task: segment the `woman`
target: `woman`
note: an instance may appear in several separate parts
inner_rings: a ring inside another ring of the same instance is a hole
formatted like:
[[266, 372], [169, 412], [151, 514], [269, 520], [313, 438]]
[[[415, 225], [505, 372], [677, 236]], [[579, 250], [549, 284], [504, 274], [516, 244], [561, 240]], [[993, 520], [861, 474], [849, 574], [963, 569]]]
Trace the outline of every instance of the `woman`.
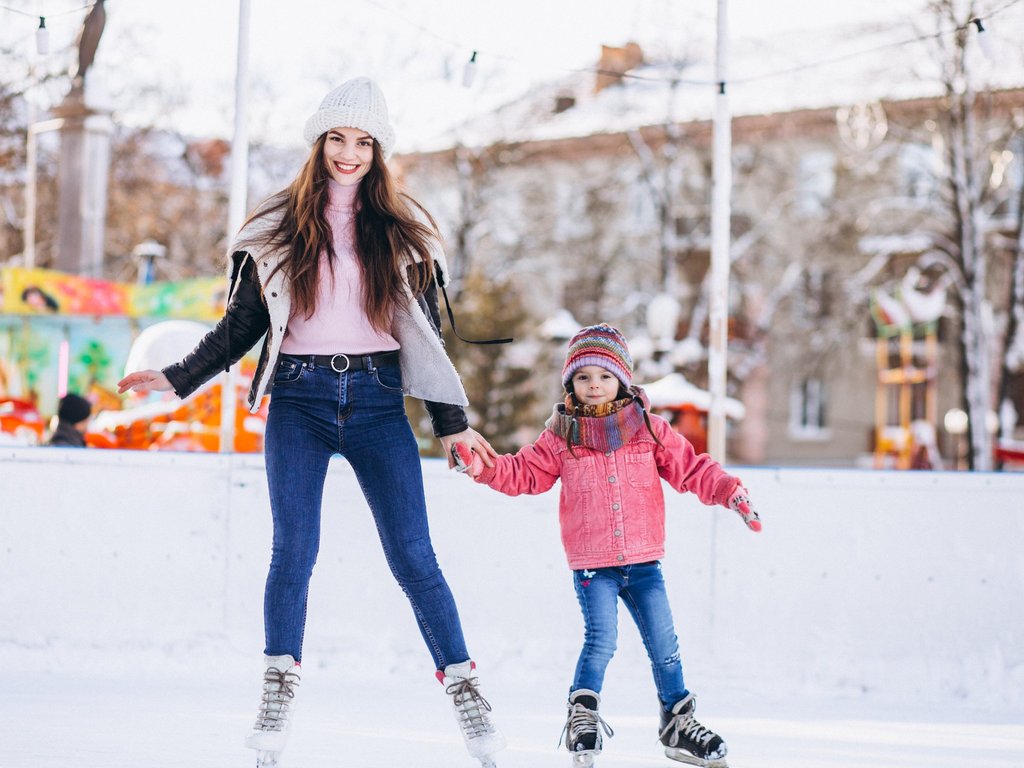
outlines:
[[495, 450], [467, 424], [463, 386], [440, 341], [436, 281], [446, 282], [447, 271], [433, 220], [414, 200], [398, 192], [385, 163], [395, 141], [383, 95], [374, 81], [356, 77], [330, 92], [306, 123], [304, 137], [313, 147], [301, 171], [288, 187], [259, 205], [229, 248], [231, 283], [225, 316], [186, 359], [162, 370], [131, 373], [119, 383], [119, 391], [171, 390], [184, 398], [266, 336], [248, 400], [255, 411], [264, 393], [273, 387], [265, 438], [266, 465], [274, 527], [273, 552], [265, 593], [265, 672], [261, 707], [247, 745], [260, 751], [258, 765], [273, 766], [284, 746], [298, 684], [308, 585], [318, 549], [323, 484], [331, 455], [342, 454], [351, 464], [374, 516], [388, 565], [409, 600], [442, 683], [451, 698], [470, 753], [486, 764], [505, 743], [490, 721], [488, 704], [480, 694], [454, 600], [436, 561], [429, 535], [418, 447], [404, 411], [403, 394], [422, 398], [447, 455], [460, 443], [490, 465]]

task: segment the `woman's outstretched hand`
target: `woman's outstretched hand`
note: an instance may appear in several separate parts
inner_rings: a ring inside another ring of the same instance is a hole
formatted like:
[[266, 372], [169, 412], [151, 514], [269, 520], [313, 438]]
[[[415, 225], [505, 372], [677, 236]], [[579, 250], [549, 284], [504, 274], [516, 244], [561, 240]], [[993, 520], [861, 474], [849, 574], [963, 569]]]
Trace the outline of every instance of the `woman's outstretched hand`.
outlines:
[[150, 391], [169, 391], [173, 387], [167, 378], [161, 371], [153, 370], [144, 370], [129, 374], [118, 382], [118, 395], [130, 390], [142, 393]]
[[455, 467], [452, 451], [452, 446], [456, 443], [460, 443], [466, 446], [477, 456], [481, 459], [485, 466], [493, 467], [493, 461], [498, 455], [486, 439], [470, 427], [462, 432], [440, 438], [450, 469]]

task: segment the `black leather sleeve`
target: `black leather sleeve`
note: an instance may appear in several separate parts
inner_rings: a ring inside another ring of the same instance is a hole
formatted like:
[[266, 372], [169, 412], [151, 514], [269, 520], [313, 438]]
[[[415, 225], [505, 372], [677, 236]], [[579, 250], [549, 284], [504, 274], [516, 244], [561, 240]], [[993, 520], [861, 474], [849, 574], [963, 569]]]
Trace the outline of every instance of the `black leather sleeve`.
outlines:
[[[464, 408], [458, 405], [428, 401], [424, 401], [424, 405], [431, 420], [433, 432], [438, 438], [459, 433], [469, 428], [469, 423]], [[440, 326], [441, 324], [438, 299], [437, 280], [442, 280], [439, 269], [436, 280], [430, 280], [426, 291], [417, 298], [418, 305], [425, 315], [432, 329], [441, 338]], [[422, 264], [410, 265], [410, 270], [424, 268]]]
[[182, 398], [186, 397], [215, 375], [236, 362], [264, 335], [269, 326], [269, 313], [263, 299], [253, 259], [245, 258], [236, 286], [231, 295], [225, 314], [215, 327], [202, 339], [194, 350], [181, 361], [167, 367], [162, 371], [172, 385], [176, 394]]

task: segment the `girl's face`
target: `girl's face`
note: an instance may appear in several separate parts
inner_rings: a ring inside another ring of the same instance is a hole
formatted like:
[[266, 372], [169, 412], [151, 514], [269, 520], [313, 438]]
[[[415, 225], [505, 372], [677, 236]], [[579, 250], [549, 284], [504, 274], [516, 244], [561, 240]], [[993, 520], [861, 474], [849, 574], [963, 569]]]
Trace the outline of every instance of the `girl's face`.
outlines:
[[331, 178], [343, 186], [350, 186], [355, 184], [369, 172], [373, 159], [373, 138], [363, 130], [341, 127], [328, 131], [324, 146], [324, 161]]
[[573, 374], [572, 383], [575, 396], [579, 402], [588, 405], [598, 405], [614, 401], [617, 396], [620, 382], [613, 374], [606, 369], [596, 365], [588, 365], [582, 367]]

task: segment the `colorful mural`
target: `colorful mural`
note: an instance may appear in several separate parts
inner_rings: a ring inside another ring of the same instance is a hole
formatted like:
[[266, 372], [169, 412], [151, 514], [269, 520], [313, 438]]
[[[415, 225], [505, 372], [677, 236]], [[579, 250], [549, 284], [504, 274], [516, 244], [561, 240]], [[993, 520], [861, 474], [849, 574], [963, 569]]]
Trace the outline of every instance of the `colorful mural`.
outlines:
[[113, 282], [76, 276], [50, 270], [7, 267], [0, 270], [0, 313], [11, 315], [60, 315], [115, 316], [141, 318], [176, 318], [215, 322], [223, 313], [227, 285], [223, 278], [205, 278], [174, 282], [161, 282], [142, 285]]
[[[217, 451], [220, 443], [220, 379], [184, 402], [164, 393], [153, 393], [146, 397], [116, 395], [116, 383], [124, 374], [134, 343], [147, 328], [188, 326], [180, 320], [195, 321], [188, 349], [223, 315], [227, 284], [224, 278], [132, 285], [85, 278], [42, 269], [2, 268], [0, 278], [0, 436], [26, 445], [44, 442], [47, 425], [61, 397], [68, 392], [80, 393], [93, 403], [94, 420], [86, 442], [97, 447]], [[256, 415], [250, 415], [243, 401], [254, 361], [243, 360], [238, 378], [234, 449], [243, 452], [261, 451], [265, 407]], [[166, 349], [158, 353], [178, 359], [182, 351]], [[158, 367], [173, 360], [146, 361], [144, 367]]]

